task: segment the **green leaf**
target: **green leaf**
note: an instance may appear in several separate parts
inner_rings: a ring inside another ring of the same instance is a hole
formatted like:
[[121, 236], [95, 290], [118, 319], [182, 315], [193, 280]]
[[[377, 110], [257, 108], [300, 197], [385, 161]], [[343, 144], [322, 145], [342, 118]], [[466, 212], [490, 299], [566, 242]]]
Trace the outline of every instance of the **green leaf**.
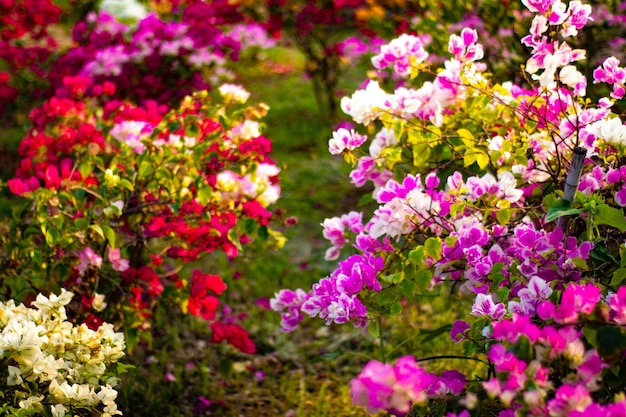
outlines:
[[433, 272], [429, 269], [425, 269], [417, 272], [415, 279], [418, 288], [423, 291], [427, 289], [430, 285], [432, 280], [433, 274]]
[[549, 208], [547, 212], [545, 222], [551, 222], [563, 216], [578, 214], [585, 210], [580, 208], [576, 209], [572, 208], [572, 203], [568, 201], [563, 199], [559, 199], [551, 206]]
[[505, 287], [498, 289], [496, 293], [498, 297], [498, 300], [507, 300], [510, 292], [510, 289]]
[[392, 148], [386, 148], [382, 150], [380, 157], [384, 157], [385, 163], [389, 169], [393, 169], [396, 164], [402, 161], [402, 148], [398, 147]]
[[55, 246], [60, 239], [61, 237], [60, 232], [56, 229], [47, 229], [44, 233], [45, 238], [46, 242], [49, 246]]
[[518, 340], [510, 349], [511, 352], [515, 354], [516, 357], [525, 361], [529, 362], [534, 358], [533, 349], [529, 339], [525, 336], [521, 336]]
[[197, 199], [199, 204], [203, 205], [207, 205], [211, 197], [212, 193], [212, 191], [210, 187], [204, 186], [203, 187], [199, 187], [197, 191]]
[[397, 315], [401, 313], [403, 309], [402, 305], [400, 301], [397, 301], [393, 303], [390, 308], [390, 314], [395, 315]]
[[424, 244], [424, 254], [436, 260], [440, 260], [442, 253], [442, 242], [440, 238], [436, 237], [429, 237]]
[[115, 248], [116, 235], [115, 232], [110, 226], [106, 225], [102, 225], [101, 227], [104, 235], [112, 248]]
[[233, 361], [230, 359], [226, 358], [222, 358], [218, 363], [218, 370], [221, 376], [225, 378], [229, 378], [233, 371]]
[[418, 168], [422, 168], [427, 165], [428, 162], [431, 155], [431, 150], [428, 144], [423, 143], [413, 146], [412, 150], [413, 154], [413, 165]]
[[127, 189], [132, 192], [134, 190], [134, 186], [133, 185], [128, 179], [124, 178], [120, 180], [119, 185], [122, 187]]
[[626, 330], [616, 326], [604, 326], [599, 329], [597, 333], [597, 348], [600, 356], [608, 361], [615, 359], [623, 354], [623, 352], [626, 348]]
[[458, 136], [462, 139], [462, 140], [466, 147], [471, 148], [475, 146], [476, 141], [473, 134], [469, 130], [462, 128], [457, 131]]
[[408, 255], [408, 258], [410, 262], [418, 266], [422, 266], [424, 261], [425, 255], [425, 251], [423, 246], [418, 246], [418, 247], [410, 251]]
[[496, 218], [500, 225], [505, 225], [510, 221], [513, 211], [512, 209], [500, 209], [496, 211]]
[[605, 242], [596, 242], [594, 246], [590, 252], [590, 258], [603, 262], [609, 262], [613, 263], [617, 265], [619, 263], [612, 254], [608, 251], [606, 247]]
[[367, 329], [369, 335], [375, 338], [378, 338], [380, 334], [379, 332], [380, 328], [379, 330], [378, 322], [374, 320], [372, 320], [369, 324]]
[[101, 226], [96, 224], [92, 224], [94, 225], [89, 226], [89, 230], [90, 229], [96, 232], [101, 238], [105, 238], [105, 236], [103, 230]]
[[466, 152], [463, 157], [464, 165], [464, 167], [468, 167], [472, 165], [476, 160], [478, 154], [475, 152]]
[[341, 351], [343, 350], [337, 349], [336, 350], [326, 353], [320, 356], [318, 356], [310, 360], [311, 363], [318, 363], [324, 361], [324, 362], [328, 362], [333, 360], [340, 356], [345, 352]]
[[586, 339], [589, 344], [593, 347], [597, 347], [597, 328], [592, 327], [588, 326], [584, 326], [586, 327], [583, 327], [582, 332]]
[[84, 162], [79, 165], [78, 170], [82, 177], [82, 178], [86, 178], [90, 176], [93, 171], [93, 163], [91, 162]]
[[610, 282], [610, 286], [615, 287], [621, 285], [624, 280], [626, 280], [626, 268], [619, 268], [614, 272]]
[[236, 228], [232, 227], [228, 232], [228, 237], [232, 244], [236, 247], [239, 252], [242, 252], [243, 250], [242, 246], [240, 242], [239, 237], [237, 233]]
[[153, 167], [151, 162], [144, 160], [140, 162], [138, 173], [139, 173], [139, 177], [144, 179], [148, 176], [153, 173]]
[[612, 227], [616, 228], [622, 232], [626, 231], [626, 218], [622, 209], [615, 208], [610, 206], [606, 204], [602, 204], [597, 207], [597, 213], [594, 217], [594, 221], [596, 225], [604, 224]]
[[89, 221], [86, 219], [82, 217], [80, 217], [74, 220], [74, 225], [77, 230], [81, 231], [86, 230], [89, 226]]
[[381, 278], [381, 280], [385, 283], [392, 284], [396, 284], [402, 282], [404, 279], [405, 275], [403, 271], [396, 273], [387, 275]]
[[439, 336], [443, 334], [449, 334], [452, 329], [452, 324], [447, 324], [435, 329], [420, 329], [418, 333], [426, 335], [421, 339], [420, 343], [424, 344], [429, 342]]
[[374, 199], [371, 193], [366, 193], [360, 198], [357, 204], [357, 207], [362, 207], [367, 205], [373, 202], [375, 200]]

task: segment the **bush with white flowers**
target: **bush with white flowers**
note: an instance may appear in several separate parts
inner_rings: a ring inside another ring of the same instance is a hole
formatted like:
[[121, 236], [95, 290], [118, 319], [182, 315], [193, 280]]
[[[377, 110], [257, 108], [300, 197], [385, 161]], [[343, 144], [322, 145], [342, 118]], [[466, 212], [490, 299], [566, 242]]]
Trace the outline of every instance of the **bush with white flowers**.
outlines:
[[0, 303], [0, 404], [0, 415], [34, 415], [71, 416], [84, 413], [105, 417], [122, 414], [115, 402], [118, 393], [114, 388], [118, 381], [116, 370], [109, 367], [124, 355], [125, 341], [122, 333], [115, 332], [111, 324], [103, 323], [95, 332], [83, 324], [75, 326], [67, 320], [66, 307], [74, 294], [62, 289], [60, 295], [51, 294], [48, 299], [40, 293], [30, 308], [22, 304], [16, 305], [13, 300]]

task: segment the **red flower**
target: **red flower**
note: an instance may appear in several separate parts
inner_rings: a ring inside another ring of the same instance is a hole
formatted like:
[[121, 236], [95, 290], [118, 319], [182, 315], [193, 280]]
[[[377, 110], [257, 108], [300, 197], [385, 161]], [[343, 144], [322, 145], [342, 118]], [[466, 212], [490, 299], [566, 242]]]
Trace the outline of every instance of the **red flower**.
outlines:
[[245, 329], [239, 325], [235, 324], [229, 324], [216, 321], [210, 324], [210, 326], [213, 332], [211, 342], [214, 343], [221, 343], [222, 341], [226, 341], [243, 353], [253, 354], [257, 351], [254, 343]]
[[210, 292], [219, 295], [227, 289], [226, 285], [222, 280], [220, 276], [211, 274], [205, 274], [198, 270], [194, 270], [192, 274], [192, 279], [190, 296], [188, 302], [189, 312], [194, 315], [199, 316], [206, 320], [212, 320], [215, 318], [217, 309], [219, 305], [219, 300], [214, 296], [208, 293]]
[[104, 321], [99, 317], [95, 316], [94, 314], [90, 314], [87, 318], [84, 323], [88, 328], [96, 332], [98, 328], [102, 325]]
[[216, 316], [217, 309], [219, 306], [219, 301], [216, 297], [208, 295], [200, 298], [190, 297], [188, 301], [188, 306], [190, 314], [201, 317], [205, 320], [209, 321], [214, 319]]

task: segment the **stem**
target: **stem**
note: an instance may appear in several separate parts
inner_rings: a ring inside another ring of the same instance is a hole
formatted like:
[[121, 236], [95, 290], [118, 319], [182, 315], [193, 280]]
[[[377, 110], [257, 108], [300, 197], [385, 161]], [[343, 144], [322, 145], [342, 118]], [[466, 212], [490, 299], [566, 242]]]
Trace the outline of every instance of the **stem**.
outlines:
[[[585, 157], [586, 155], [586, 149], [582, 147], [575, 147], [573, 153], [573, 157], [565, 182], [563, 198], [566, 201], [573, 203], [580, 180]], [[561, 216], [557, 221], [557, 227], [561, 228], [565, 234], [565, 227], [567, 224], [567, 216]]]
[[383, 329], [382, 326], [382, 316], [379, 316], [377, 321], [378, 323], [379, 340], [380, 344], [381, 360], [382, 363], [386, 363], [386, 357], [384, 347]]
[[439, 356], [435, 356], [417, 359], [416, 358], [416, 362], [420, 362], [432, 360], [449, 359], [462, 359], [475, 361], [480, 362], [488, 366], [489, 366], [489, 363], [483, 360], [476, 358], [463, 356], [453, 355], [443, 355]]

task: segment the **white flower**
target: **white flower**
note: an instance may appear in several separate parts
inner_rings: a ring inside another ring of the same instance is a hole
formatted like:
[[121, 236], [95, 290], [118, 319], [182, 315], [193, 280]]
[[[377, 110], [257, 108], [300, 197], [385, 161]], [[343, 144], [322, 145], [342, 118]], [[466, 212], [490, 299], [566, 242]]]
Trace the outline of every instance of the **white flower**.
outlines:
[[110, 14], [119, 19], [124, 20], [132, 19], [133, 20], [140, 20], [147, 16], [148, 12], [144, 5], [135, 0], [101, 0], [100, 9], [106, 11]]
[[56, 404], [58, 405], [51, 406], [51, 410], [52, 414], [53, 417], [65, 417], [67, 410], [65, 406], [61, 404]]
[[11, 386], [20, 384], [24, 381], [23, 380], [21, 376], [21, 372], [19, 368], [14, 366], [9, 365], [8, 370], [9, 374], [7, 380], [7, 385]]
[[596, 137], [614, 145], [626, 145], [626, 128], [618, 116], [613, 118], [600, 120], [594, 123], [590, 126], [590, 130], [594, 133]]
[[364, 90], [358, 90], [349, 98], [344, 96], [341, 101], [341, 109], [347, 114], [352, 117], [355, 122], [360, 124], [367, 125], [378, 118], [382, 113], [390, 96], [385, 91], [381, 89], [377, 81], [370, 81]]
[[220, 95], [224, 98], [226, 102], [244, 103], [249, 99], [250, 93], [244, 89], [241, 85], [230, 84], [226, 83], [219, 87], [219, 91]]
[[229, 131], [229, 135], [231, 139], [235, 141], [240, 140], [248, 140], [256, 138], [261, 135], [260, 130], [260, 126], [258, 122], [249, 120], [245, 120], [244, 123], [236, 125]]

